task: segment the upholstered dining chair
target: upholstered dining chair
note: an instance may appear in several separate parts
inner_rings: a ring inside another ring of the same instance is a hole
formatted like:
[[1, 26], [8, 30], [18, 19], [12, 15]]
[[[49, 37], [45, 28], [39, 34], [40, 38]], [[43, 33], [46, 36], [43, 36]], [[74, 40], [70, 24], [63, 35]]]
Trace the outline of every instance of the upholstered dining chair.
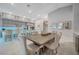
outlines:
[[29, 56], [30, 55], [39, 55], [43, 54], [43, 48], [44, 46], [43, 45], [39, 46], [34, 44], [35, 43], [30, 43], [32, 44], [29, 44], [27, 48]]
[[46, 55], [47, 54], [51, 54], [49, 55], [53, 54], [57, 54], [57, 49], [59, 46], [59, 41], [62, 35], [62, 33], [60, 32], [56, 34], [55, 37], [55, 38], [54, 42], [49, 42], [44, 45], [48, 48]]

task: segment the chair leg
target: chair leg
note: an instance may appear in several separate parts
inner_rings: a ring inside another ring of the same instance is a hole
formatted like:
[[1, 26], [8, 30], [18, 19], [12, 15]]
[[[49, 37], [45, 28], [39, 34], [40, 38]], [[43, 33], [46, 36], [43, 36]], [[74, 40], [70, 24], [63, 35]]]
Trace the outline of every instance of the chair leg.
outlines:
[[55, 49], [56, 50], [52, 50], [52, 55], [55, 54], [57, 54], [57, 50]]
[[51, 50], [49, 50], [49, 55], [51, 55]]
[[41, 55], [43, 54], [43, 48], [42, 48], [38, 51], [40, 56]]
[[53, 51], [49, 49], [47, 52], [47, 55], [52, 55], [53, 53]]
[[35, 52], [35, 55], [39, 55], [39, 52]]
[[60, 44], [57, 45], [60, 46]]
[[56, 52], [55, 54], [57, 54], [57, 50], [58, 49], [55, 50]]
[[40, 55], [42, 55], [43, 49], [41, 48], [39, 52]]
[[56, 52], [53, 54], [57, 54], [57, 49], [53, 50]]
[[53, 55], [53, 50], [51, 50], [51, 55]]
[[43, 47], [42, 50], [43, 52], [45, 49], [45, 47]]
[[49, 55], [50, 55], [50, 51], [49, 48], [46, 54]]

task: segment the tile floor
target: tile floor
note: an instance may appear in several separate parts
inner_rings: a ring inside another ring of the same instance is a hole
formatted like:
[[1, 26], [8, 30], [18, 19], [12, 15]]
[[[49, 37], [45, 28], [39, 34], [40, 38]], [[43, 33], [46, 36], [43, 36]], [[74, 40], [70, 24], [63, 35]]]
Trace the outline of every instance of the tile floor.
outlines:
[[25, 51], [24, 46], [22, 41], [18, 40], [13, 40], [15, 41], [12, 41], [4, 43], [0, 43], [0, 55], [24, 55], [25, 53]]
[[77, 55], [77, 53], [75, 49], [75, 44], [74, 46], [73, 42], [68, 42], [64, 43], [61, 43], [59, 49], [58, 47], [58, 51], [57, 55]]
[[[8, 55], [6, 54], [11, 55], [9, 54], [14, 55], [20, 55], [18, 54], [22, 55], [25, 54], [24, 48], [21, 42], [20, 43], [18, 42], [10, 42], [7, 44], [1, 44], [0, 47], [0, 55]], [[58, 54], [56, 55], [76, 55], [77, 54], [75, 50], [75, 46], [74, 46], [73, 42], [68, 42], [64, 43], [61, 43], [59, 48], [58, 49]], [[32, 43], [29, 41], [28, 41], [28, 42]]]

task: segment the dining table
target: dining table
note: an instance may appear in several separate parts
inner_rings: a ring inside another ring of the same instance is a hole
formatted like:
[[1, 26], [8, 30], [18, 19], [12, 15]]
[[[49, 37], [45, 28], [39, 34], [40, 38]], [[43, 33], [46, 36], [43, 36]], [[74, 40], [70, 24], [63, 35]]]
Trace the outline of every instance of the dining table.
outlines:
[[50, 35], [43, 36], [40, 34], [35, 35], [31, 35], [28, 39], [29, 40], [36, 44], [41, 45], [43, 45], [48, 42], [55, 39], [55, 33], [51, 33]]

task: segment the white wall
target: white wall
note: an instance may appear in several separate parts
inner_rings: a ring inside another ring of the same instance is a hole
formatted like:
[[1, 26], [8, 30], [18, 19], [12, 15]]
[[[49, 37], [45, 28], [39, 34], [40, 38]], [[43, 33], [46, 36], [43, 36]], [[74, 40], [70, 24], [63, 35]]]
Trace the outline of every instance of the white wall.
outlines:
[[0, 18], [0, 27], [2, 24], [2, 20]]
[[[51, 31], [55, 30], [50, 27], [52, 24], [52, 23], [65, 21], [66, 20], [72, 20], [73, 22], [73, 16], [72, 18], [73, 14], [73, 13], [72, 9], [73, 11], [72, 6], [66, 6], [68, 7], [63, 7], [58, 9], [54, 11], [49, 13], [48, 15], [49, 21], [49, 29], [48, 27], [49, 31]], [[59, 41], [62, 42], [72, 42], [73, 40], [72, 36], [73, 36], [72, 32], [73, 34], [73, 30], [61, 30], [63, 35], [61, 40]]]
[[75, 4], [73, 5], [74, 9], [74, 32], [79, 33], [79, 4]]
[[2, 24], [2, 19], [0, 17], [0, 27]]

